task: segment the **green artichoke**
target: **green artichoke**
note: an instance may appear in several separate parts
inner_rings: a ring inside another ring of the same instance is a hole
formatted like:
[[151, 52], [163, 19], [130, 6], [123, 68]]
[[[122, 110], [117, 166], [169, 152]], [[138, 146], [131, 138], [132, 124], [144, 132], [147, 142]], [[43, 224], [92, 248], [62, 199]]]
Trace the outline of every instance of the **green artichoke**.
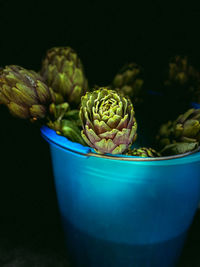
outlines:
[[82, 129], [82, 125], [79, 114], [79, 110], [73, 109], [75, 110], [70, 110], [67, 112], [66, 113], [64, 117], [65, 117], [69, 120], [73, 121], [80, 129], [80, 130]]
[[56, 133], [63, 136], [67, 138], [73, 142], [75, 142], [79, 143], [83, 145], [85, 145], [85, 143], [81, 136], [81, 132], [79, 128], [76, 123], [76, 122], [70, 120], [64, 119], [61, 120], [51, 121], [50, 120], [47, 124], [47, 126], [56, 131]]
[[187, 82], [191, 80], [191, 81], [197, 79], [195, 78], [199, 78], [199, 74], [198, 72], [190, 63], [187, 56], [182, 56], [178, 55], [170, 59], [169, 66], [168, 74], [168, 78], [165, 82], [166, 84], [170, 84], [174, 82], [178, 84], [176, 85], [186, 85]]
[[81, 101], [80, 116], [82, 123], [82, 127], [83, 129], [81, 133], [84, 140], [89, 146], [93, 148], [99, 153], [104, 154], [108, 153], [113, 154], [121, 154], [127, 150], [132, 143], [136, 138], [137, 124], [134, 115], [135, 115], [133, 106], [130, 100], [123, 96], [119, 94], [115, 91], [108, 88], [103, 87], [98, 90], [91, 92], [87, 92], [85, 96], [82, 97]]
[[[200, 109], [189, 109], [188, 111], [181, 115], [174, 121], [173, 122], [169, 121], [169, 122], [161, 126], [159, 133], [157, 136], [157, 140], [161, 149], [165, 151], [171, 151], [171, 153], [178, 153], [178, 151], [183, 151], [182, 153], [188, 152], [193, 146], [193, 150], [200, 141]], [[172, 145], [172, 144], [177, 144], [173, 146]]]
[[57, 104], [53, 103], [49, 106], [49, 120], [47, 124], [47, 126], [48, 126], [57, 132], [57, 134], [67, 137], [69, 140], [85, 145], [85, 143], [82, 138], [81, 135], [81, 124], [79, 116], [79, 110], [70, 110], [69, 104], [68, 103], [64, 103], [56, 105]]
[[10, 65], [0, 70], [0, 103], [6, 105], [9, 109], [12, 115], [21, 118], [34, 120], [41, 119], [45, 118], [48, 112], [48, 108], [50, 103], [54, 102], [55, 98], [54, 92], [45, 84], [41, 76], [35, 72], [30, 70], [27, 70], [19, 66], [14, 65]]
[[136, 148], [128, 150], [129, 151], [125, 154], [131, 156], [147, 157], [160, 157], [161, 155], [160, 153], [155, 150], [151, 148], [141, 147], [143, 148]]
[[141, 67], [135, 63], [130, 63], [126, 65], [125, 65], [114, 78], [114, 79], [112, 83], [112, 88], [120, 92], [126, 96], [130, 97], [131, 101], [132, 99], [133, 104], [138, 104], [142, 102], [143, 88], [144, 81], [143, 80], [143, 75]]
[[165, 146], [161, 151], [160, 153], [164, 156], [176, 155], [181, 154], [192, 151], [193, 150], [197, 148], [198, 146], [198, 142], [186, 143], [188, 142], [178, 142], [176, 143], [170, 144]]
[[183, 101], [188, 101], [188, 99], [195, 101], [200, 101], [199, 93], [200, 91], [200, 74], [191, 64], [188, 59], [188, 57], [178, 55], [170, 59], [169, 66], [164, 83], [165, 89], [169, 94], [173, 94], [173, 97], [179, 98], [179, 99], [183, 98]]
[[59, 104], [52, 103], [49, 107], [49, 112], [50, 116], [49, 120], [53, 120], [53, 121], [57, 120], [61, 121], [62, 119], [66, 119], [74, 122], [77, 126], [81, 127], [81, 123], [79, 115], [79, 110], [73, 109], [75, 110], [71, 110], [69, 105], [66, 101], [65, 103]]
[[50, 116], [51, 116], [53, 120], [60, 120], [65, 116], [66, 112], [70, 110], [70, 107], [68, 103], [66, 102], [65, 102], [61, 104], [57, 104], [53, 103], [49, 106], [49, 110]]
[[182, 115], [179, 116], [175, 122], [174, 129], [174, 138], [183, 142], [199, 142], [200, 140], [200, 109], [190, 109]]
[[81, 62], [78, 56], [72, 48], [68, 47], [55, 47], [49, 50], [48, 49], [46, 56], [43, 61], [42, 64], [41, 74], [44, 78], [47, 84], [57, 93], [64, 98], [64, 101], [76, 106], [80, 103], [81, 96], [85, 93], [88, 88], [88, 83], [85, 77], [83, 67]]
[[166, 123], [161, 125], [161, 126], [156, 137], [156, 140], [159, 148], [163, 148], [163, 147], [172, 143], [173, 137], [174, 129], [173, 127], [175, 122], [169, 121]]

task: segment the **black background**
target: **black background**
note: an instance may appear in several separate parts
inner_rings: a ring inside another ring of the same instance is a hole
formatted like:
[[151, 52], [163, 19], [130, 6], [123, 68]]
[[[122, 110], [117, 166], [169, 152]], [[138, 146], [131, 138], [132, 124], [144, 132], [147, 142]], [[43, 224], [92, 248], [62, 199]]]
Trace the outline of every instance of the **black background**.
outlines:
[[[50, 2], [40, 1], [4, 1], [0, 0], [0, 65], [17, 64], [29, 69], [40, 70], [41, 61], [47, 49], [56, 46], [71, 46], [77, 51], [84, 64], [87, 77], [91, 85], [96, 84], [103, 85], [108, 84], [114, 75], [124, 63], [134, 61], [143, 66], [145, 70], [145, 77], [151, 90], [156, 89], [162, 68], [167, 65], [168, 57], [178, 54], [185, 54], [189, 56], [196, 67], [200, 68], [200, 7], [193, 5], [191, 1], [186, 4], [182, 2], [170, 3], [166, 1], [122, 1], [118, 3], [114, 1], [54, 1]], [[7, 232], [12, 234], [17, 225], [23, 229], [27, 235], [38, 225], [55, 224], [59, 225], [59, 220], [49, 151], [46, 142], [41, 138], [39, 129], [27, 122], [12, 117], [6, 108], [1, 106], [0, 111], [0, 222], [5, 225]], [[18, 238], [14, 234], [13, 242]]]

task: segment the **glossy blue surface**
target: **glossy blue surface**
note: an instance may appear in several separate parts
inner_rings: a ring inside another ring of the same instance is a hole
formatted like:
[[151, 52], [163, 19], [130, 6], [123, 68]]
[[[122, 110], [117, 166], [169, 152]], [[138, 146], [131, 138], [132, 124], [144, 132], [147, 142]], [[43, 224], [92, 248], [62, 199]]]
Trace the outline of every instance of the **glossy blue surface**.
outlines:
[[[174, 266], [182, 247], [187, 232], [197, 208], [200, 196], [200, 152], [184, 157], [175, 159], [154, 161], [126, 161], [101, 158], [86, 155], [91, 149], [72, 142], [63, 137], [59, 136], [52, 130], [42, 126], [41, 131], [43, 136], [50, 144], [57, 196], [64, 229], [74, 256], [77, 266], [97, 267], [152, 266]], [[76, 152], [83, 153], [82, 156]]]

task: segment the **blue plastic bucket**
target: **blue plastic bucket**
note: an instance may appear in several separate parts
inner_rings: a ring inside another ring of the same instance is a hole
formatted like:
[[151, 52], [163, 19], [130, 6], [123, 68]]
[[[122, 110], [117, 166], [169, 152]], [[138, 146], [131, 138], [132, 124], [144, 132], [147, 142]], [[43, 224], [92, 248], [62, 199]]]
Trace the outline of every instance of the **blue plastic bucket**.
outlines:
[[51, 153], [58, 202], [63, 226], [69, 250], [76, 266], [97, 267], [144, 267], [148, 266], [157, 267], [174, 266], [178, 259], [189, 227], [199, 203], [200, 193], [200, 152], [184, 155], [173, 158], [149, 158], [101, 156], [93, 153], [90, 148], [71, 142], [64, 137], [57, 135], [56, 132], [45, 126], [41, 128], [42, 136], [49, 142]]

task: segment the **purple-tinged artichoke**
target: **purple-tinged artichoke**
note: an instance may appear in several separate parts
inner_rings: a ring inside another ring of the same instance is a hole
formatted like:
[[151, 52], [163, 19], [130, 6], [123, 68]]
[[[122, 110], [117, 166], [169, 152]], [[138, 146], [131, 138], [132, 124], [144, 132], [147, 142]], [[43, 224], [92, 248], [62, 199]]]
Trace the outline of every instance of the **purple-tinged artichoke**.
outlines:
[[147, 157], [160, 157], [161, 155], [160, 153], [155, 150], [151, 148], [142, 147], [140, 148], [129, 149], [127, 153], [125, 154], [131, 156]]
[[46, 82], [58, 95], [64, 98], [64, 101], [77, 106], [80, 102], [81, 98], [85, 93], [88, 88], [88, 83], [84, 73], [83, 66], [77, 54], [72, 48], [68, 47], [54, 47], [47, 51], [46, 57], [44, 59], [42, 63], [41, 75], [43, 76]]
[[10, 65], [0, 70], [0, 103], [6, 105], [9, 109], [12, 115], [21, 118], [34, 120], [41, 119], [45, 118], [48, 112], [49, 104], [55, 101], [55, 97], [54, 93], [44, 82], [41, 76], [35, 72], [31, 70], [27, 70], [19, 66], [14, 65]]
[[93, 92], [87, 92], [85, 96], [82, 97], [81, 101], [80, 116], [82, 123], [83, 130], [82, 131], [82, 136], [85, 142], [91, 147], [95, 149], [98, 153], [105, 154], [107, 153], [112, 154], [121, 154], [126, 151], [136, 138], [137, 122], [136, 124], [134, 109], [132, 104], [130, 100], [123, 96], [119, 94], [115, 91], [108, 88], [103, 87]]

